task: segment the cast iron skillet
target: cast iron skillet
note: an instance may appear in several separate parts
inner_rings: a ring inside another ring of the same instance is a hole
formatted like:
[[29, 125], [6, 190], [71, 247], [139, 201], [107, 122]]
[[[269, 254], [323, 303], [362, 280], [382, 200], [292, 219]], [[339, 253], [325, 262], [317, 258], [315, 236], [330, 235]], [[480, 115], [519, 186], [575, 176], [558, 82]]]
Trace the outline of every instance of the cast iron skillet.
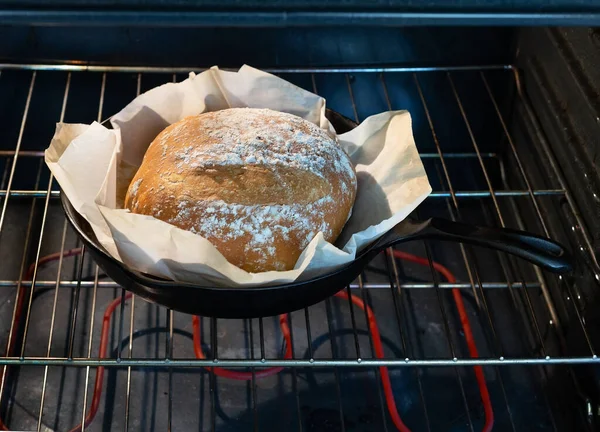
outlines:
[[[355, 260], [343, 267], [323, 276], [310, 280], [266, 287], [240, 288], [204, 287], [186, 283], [178, 283], [146, 275], [130, 269], [110, 256], [99, 243], [87, 221], [76, 212], [64, 194], [60, 196], [67, 218], [81, 238], [90, 254], [106, 274], [124, 288], [145, 299], [182, 312], [204, 316], [223, 318], [250, 318], [275, 315], [300, 309], [317, 303], [333, 295], [356, 279], [370, 260], [389, 246], [402, 242], [419, 239], [435, 239], [469, 243], [507, 252], [527, 260], [552, 272], [562, 273], [571, 271], [571, 263], [567, 251], [560, 245], [550, 240], [525, 232], [474, 226], [437, 218], [421, 221], [405, 220], [360, 253]], [[327, 116], [339, 134], [356, 127], [356, 123], [328, 109]]]

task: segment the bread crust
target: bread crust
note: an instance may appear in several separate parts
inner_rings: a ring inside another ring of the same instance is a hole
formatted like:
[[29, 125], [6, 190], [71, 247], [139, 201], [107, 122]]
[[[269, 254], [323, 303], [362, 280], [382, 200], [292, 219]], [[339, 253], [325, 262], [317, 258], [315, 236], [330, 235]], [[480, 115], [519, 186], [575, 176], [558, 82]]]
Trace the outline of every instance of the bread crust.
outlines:
[[250, 272], [292, 269], [301, 253], [316, 234], [321, 231], [328, 242], [335, 242], [348, 218], [356, 195], [356, 175], [350, 159], [336, 141], [321, 128], [297, 116], [265, 109], [233, 108], [188, 117], [164, 129], [149, 146], [142, 163], [127, 191], [125, 207], [134, 213], [149, 215], [206, 238], [233, 264]]

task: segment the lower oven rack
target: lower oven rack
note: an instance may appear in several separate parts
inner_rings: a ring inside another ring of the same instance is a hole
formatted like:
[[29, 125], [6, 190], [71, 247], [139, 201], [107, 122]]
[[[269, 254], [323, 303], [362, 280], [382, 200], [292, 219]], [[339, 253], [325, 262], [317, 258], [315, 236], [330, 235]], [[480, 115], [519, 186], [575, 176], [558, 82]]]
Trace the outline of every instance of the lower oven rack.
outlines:
[[[426, 258], [426, 266], [415, 266], [389, 256], [378, 257], [363, 276], [347, 288], [373, 308], [386, 346], [384, 358], [376, 358], [366, 315], [350, 302], [330, 301], [289, 315], [293, 358], [282, 359], [282, 336], [277, 319], [233, 320], [202, 319], [206, 359], [196, 358], [190, 348], [190, 317], [130, 297], [93, 264], [67, 224], [57, 199], [60, 193], [43, 162], [43, 150], [49, 142], [55, 122], [105, 122], [137, 94], [165, 82], [181, 81], [190, 68], [0, 64], [0, 92], [11, 98], [11, 112], [5, 116], [6, 141], [0, 149], [1, 177], [0, 254], [5, 264], [0, 272], [0, 342], [11, 352], [0, 358], [6, 372], [0, 382], [0, 411], [18, 411], [19, 395], [37, 385], [37, 411], [29, 414], [38, 430], [44, 430], [49, 411], [61, 409], [53, 391], [54, 374], [74, 369], [82, 381], [71, 402], [79, 412], [72, 423], [82, 423], [92, 399], [92, 381], [103, 367], [125, 373], [124, 423], [126, 430], [140, 388], [132, 388], [132, 378], [145, 371], [166, 374], [166, 421], [169, 431], [178, 407], [172, 383], [192, 372], [207, 374], [209, 393], [207, 429], [218, 430], [215, 374], [202, 368], [250, 368], [253, 377], [247, 390], [253, 414], [248, 424], [260, 430], [257, 391], [260, 371], [271, 367], [286, 367], [300, 430], [312, 430], [299, 401], [299, 374], [307, 368], [332, 375], [338, 408], [336, 430], [350, 430], [343, 400], [344, 374], [355, 374], [366, 369], [377, 383], [380, 365], [414, 371], [415, 397], [423, 405], [417, 429], [431, 429], [436, 420], [425, 403], [432, 395], [421, 374], [435, 366], [450, 371], [464, 411], [462, 422], [472, 430], [479, 424], [474, 411], [472, 366], [484, 366], [488, 382], [494, 381], [493, 402], [503, 411], [506, 428], [516, 430], [520, 420], [513, 387], [512, 369], [536, 376], [535, 382], [543, 389], [552, 388], [549, 376], [560, 375], [578, 392], [580, 386], [566, 365], [598, 364], [594, 343], [594, 330], [586, 326], [583, 282], [599, 278], [589, 238], [558, 165], [554, 159], [522, 87], [518, 70], [511, 66], [270, 69], [274, 73], [327, 98], [329, 107], [358, 121], [383, 110], [408, 109], [413, 116], [414, 135], [434, 190], [417, 212], [419, 218], [435, 215], [483, 224], [525, 229], [556, 238], [574, 250], [579, 265], [575, 276], [555, 276], [501, 254], [461, 246], [427, 242], [402, 246], [402, 250]], [[480, 357], [470, 358], [450, 294], [459, 289], [474, 330]], [[98, 345], [103, 333], [103, 309], [113, 303], [115, 318], [107, 324], [109, 352], [101, 358]], [[561, 420], [554, 419], [555, 403], [544, 397], [541, 403], [545, 421], [556, 429]], [[442, 281], [439, 263], [455, 274], [457, 281]], [[376, 392], [384, 429], [389, 428], [380, 391]], [[142, 346], [134, 341], [152, 334], [153, 341]]]

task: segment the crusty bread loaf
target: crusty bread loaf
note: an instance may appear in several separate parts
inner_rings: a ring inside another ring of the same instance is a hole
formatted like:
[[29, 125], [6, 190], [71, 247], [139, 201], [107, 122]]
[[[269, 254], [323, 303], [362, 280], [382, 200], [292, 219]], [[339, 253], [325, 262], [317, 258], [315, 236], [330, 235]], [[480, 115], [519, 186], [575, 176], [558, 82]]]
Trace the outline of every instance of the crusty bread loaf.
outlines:
[[207, 239], [234, 265], [251, 272], [292, 269], [303, 250], [318, 232], [323, 232], [325, 239], [332, 242], [337, 238], [348, 218], [356, 195], [356, 176], [351, 161], [335, 140], [319, 127], [297, 116], [265, 109], [235, 108], [187, 117], [163, 130], [150, 145], [139, 169], [129, 186], [124, 205], [134, 213], [150, 215], [181, 228], [198, 234]]

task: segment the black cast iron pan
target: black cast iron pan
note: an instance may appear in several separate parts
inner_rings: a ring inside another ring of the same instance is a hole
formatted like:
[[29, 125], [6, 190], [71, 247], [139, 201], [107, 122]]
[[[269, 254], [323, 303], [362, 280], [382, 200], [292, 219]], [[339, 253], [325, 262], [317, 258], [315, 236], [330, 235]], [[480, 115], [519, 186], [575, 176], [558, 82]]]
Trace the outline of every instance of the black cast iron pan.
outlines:
[[[124, 288], [145, 299], [182, 312], [204, 316], [223, 318], [250, 318], [275, 315], [300, 309], [317, 303], [333, 295], [356, 279], [370, 260], [389, 246], [403, 242], [420, 239], [434, 239], [468, 243], [503, 251], [515, 255], [553, 272], [563, 273], [571, 271], [571, 262], [568, 254], [562, 246], [550, 240], [525, 232], [506, 229], [498, 229], [474, 226], [437, 218], [421, 221], [405, 220], [381, 238], [360, 252], [354, 261], [341, 268], [323, 276], [310, 280], [266, 287], [238, 288], [206, 287], [155, 278], [130, 269], [110, 256], [100, 244], [87, 221], [76, 212], [64, 194], [60, 196], [67, 218], [81, 238], [90, 254], [107, 275]], [[356, 127], [354, 122], [328, 109], [327, 116], [339, 134]]]

